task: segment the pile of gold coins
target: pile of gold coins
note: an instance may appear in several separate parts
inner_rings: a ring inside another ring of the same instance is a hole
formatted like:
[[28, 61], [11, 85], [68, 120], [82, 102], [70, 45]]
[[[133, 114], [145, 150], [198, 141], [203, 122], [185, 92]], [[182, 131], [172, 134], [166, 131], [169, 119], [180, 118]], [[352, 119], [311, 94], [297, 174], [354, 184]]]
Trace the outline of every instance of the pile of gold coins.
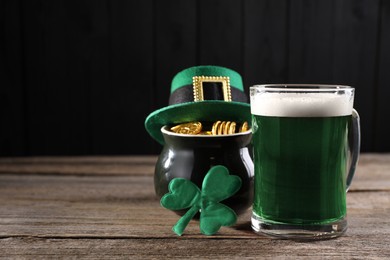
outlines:
[[[240, 125], [233, 121], [217, 121], [212, 124], [204, 124], [206, 127], [203, 126], [201, 122], [192, 122], [176, 125], [170, 128], [171, 131], [177, 133], [181, 134], [198, 135], [225, 135], [237, 133], [242, 132], [249, 130], [248, 123], [244, 122]], [[207, 129], [207, 125], [209, 125], [208, 130]], [[211, 130], [210, 128], [211, 125]]]

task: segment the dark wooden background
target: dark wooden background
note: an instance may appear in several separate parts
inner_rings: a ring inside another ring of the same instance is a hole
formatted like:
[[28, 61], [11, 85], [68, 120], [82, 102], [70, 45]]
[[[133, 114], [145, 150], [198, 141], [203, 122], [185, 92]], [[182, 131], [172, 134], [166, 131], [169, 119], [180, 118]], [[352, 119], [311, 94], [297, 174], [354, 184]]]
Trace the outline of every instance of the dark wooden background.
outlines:
[[0, 156], [35, 155], [130, 154], [156, 154], [162, 148], [148, 136], [143, 125], [145, 117], [154, 110], [167, 105], [171, 78], [179, 71], [194, 65], [211, 64], [229, 67], [243, 74], [246, 89], [254, 83], [325, 83], [353, 85], [356, 89], [355, 108], [360, 112], [362, 127], [362, 151], [367, 152], [390, 152], [390, 122], [388, 105], [390, 101], [390, 1], [382, 0], [167, 0], [89, 0], [66, 1], [20, 0], [0, 0]]

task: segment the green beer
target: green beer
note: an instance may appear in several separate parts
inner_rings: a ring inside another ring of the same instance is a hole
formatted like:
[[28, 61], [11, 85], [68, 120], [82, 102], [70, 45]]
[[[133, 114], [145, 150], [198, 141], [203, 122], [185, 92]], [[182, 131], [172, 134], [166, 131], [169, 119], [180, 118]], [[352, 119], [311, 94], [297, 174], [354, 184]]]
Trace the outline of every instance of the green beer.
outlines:
[[360, 149], [360, 133], [359, 114], [353, 109], [354, 89], [347, 86], [325, 85], [291, 85], [260, 85], [251, 87], [251, 105], [255, 176], [254, 185], [254, 198], [251, 222], [254, 231], [277, 237], [297, 239], [314, 239], [331, 238], [339, 236], [347, 230], [347, 219], [346, 194], [354, 174]]
[[255, 195], [253, 209], [258, 218], [271, 223], [282, 223], [294, 225], [314, 225], [331, 223], [346, 217], [346, 171], [348, 146], [347, 139], [348, 126], [351, 116], [315, 117], [280, 117], [252, 115], [253, 141], [256, 145], [254, 152], [255, 168]]

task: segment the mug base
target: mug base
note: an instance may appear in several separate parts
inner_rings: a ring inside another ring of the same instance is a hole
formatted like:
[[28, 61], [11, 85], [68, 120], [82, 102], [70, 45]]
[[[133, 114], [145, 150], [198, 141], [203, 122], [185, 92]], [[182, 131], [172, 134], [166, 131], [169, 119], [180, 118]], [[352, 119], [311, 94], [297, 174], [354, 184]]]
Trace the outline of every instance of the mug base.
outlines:
[[338, 237], [342, 235], [346, 232], [347, 228], [347, 221], [345, 217], [335, 222], [330, 223], [326, 224], [314, 225], [298, 225], [280, 224], [270, 223], [262, 219], [253, 212], [251, 219], [252, 230], [256, 233], [264, 234], [276, 238], [282, 239], [301, 240], [316, 240], [329, 239]]

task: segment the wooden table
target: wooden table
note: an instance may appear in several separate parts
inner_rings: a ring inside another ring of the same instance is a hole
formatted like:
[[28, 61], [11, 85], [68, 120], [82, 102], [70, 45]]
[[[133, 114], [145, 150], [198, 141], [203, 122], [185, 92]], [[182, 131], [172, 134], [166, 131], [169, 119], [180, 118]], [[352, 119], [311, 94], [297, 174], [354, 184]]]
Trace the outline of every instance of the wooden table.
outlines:
[[153, 180], [154, 164], [157, 157], [136, 156], [126, 157], [86, 157], [6, 158], [0, 159], [0, 258], [56, 258], [60, 257], [73, 258], [132, 258], [147, 259], [190, 258], [203, 259], [250, 258], [257, 257], [273, 259], [278, 258], [294, 259], [299, 258], [353, 258], [363, 259], [390, 258], [390, 154], [363, 154], [361, 158], [353, 184], [347, 198], [349, 229], [345, 235], [337, 239], [312, 242], [300, 242], [274, 239], [252, 233], [249, 222], [250, 212], [239, 219], [237, 225], [230, 227], [223, 227], [215, 236], [204, 236], [200, 234], [197, 221], [192, 221], [181, 238], [172, 233], [171, 228], [178, 219], [177, 215], [161, 207], [154, 193]]

